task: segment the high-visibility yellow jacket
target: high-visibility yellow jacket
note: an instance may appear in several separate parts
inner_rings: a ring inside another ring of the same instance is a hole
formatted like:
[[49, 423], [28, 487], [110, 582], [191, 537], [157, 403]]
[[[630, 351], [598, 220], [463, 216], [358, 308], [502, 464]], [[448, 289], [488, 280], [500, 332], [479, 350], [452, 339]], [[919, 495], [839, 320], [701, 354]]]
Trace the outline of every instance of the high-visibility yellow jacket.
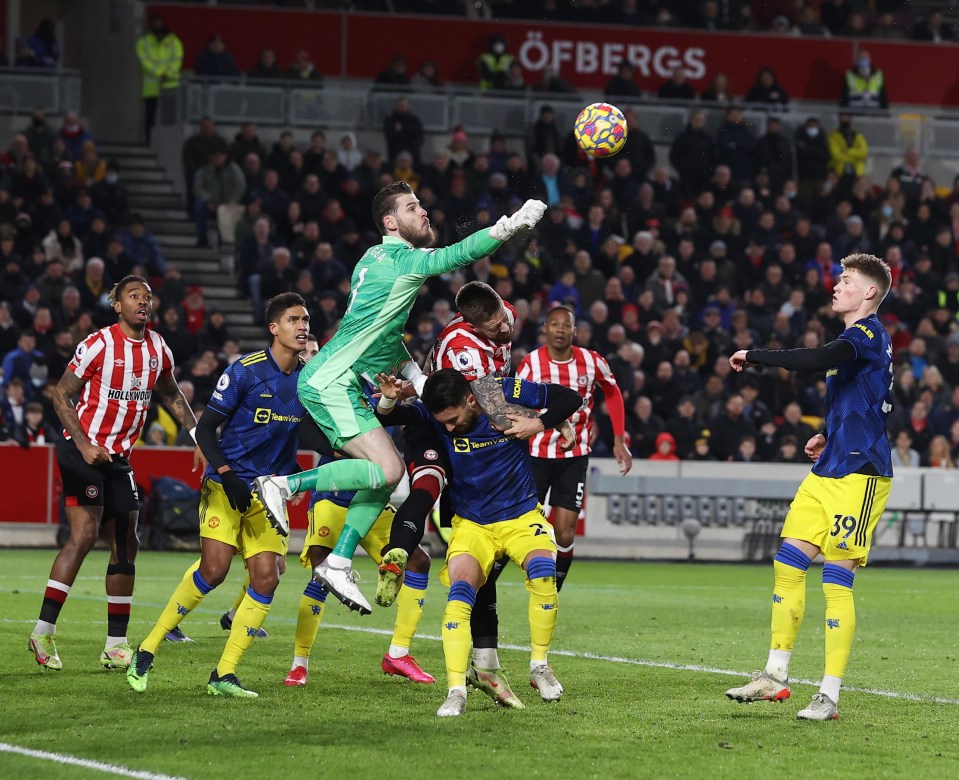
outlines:
[[481, 89], [493, 89], [500, 88], [504, 85], [507, 72], [510, 66], [516, 59], [506, 51], [498, 56], [488, 51], [483, 53], [479, 56], [477, 63], [481, 78], [480, 83]]
[[142, 94], [144, 98], [157, 97], [161, 90], [174, 89], [179, 86], [184, 53], [182, 42], [174, 33], [168, 33], [159, 41], [151, 31], [137, 41], [136, 50], [143, 72], [143, 81]]
[[848, 70], [845, 75], [848, 106], [853, 107], [878, 108], [883, 107], [881, 97], [884, 84], [884, 75], [881, 70], [877, 70], [867, 77], [862, 76], [852, 70]]
[[827, 142], [830, 155], [829, 168], [840, 176], [851, 174], [858, 176], [863, 175], [868, 154], [868, 144], [865, 138], [861, 133], [855, 132], [852, 143], [848, 143], [846, 138], [838, 128], [828, 133]]

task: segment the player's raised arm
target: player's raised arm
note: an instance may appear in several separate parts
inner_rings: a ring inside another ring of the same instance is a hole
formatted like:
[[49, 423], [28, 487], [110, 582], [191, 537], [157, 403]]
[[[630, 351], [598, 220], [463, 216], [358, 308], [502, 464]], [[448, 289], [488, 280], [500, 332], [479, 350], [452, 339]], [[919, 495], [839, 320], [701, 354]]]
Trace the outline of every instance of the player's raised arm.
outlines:
[[[406, 273], [429, 275], [439, 275], [468, 265], [494, 252], [506, 241], [521, 230], [531, 228], [542, 218], [547, 208], [546, 204], [537, 200], [527, 200], [513, 215], [502, 217], [492, 226], [473, 233], [461, 241], [448, 247], [422, 251], [411, 252], [401, 261], [399, 270]], [[414, 196], [406, 196], [413, 203], [399, 203], [400, 208], [412, 208], [421, 210], [427, 228], [429, 223], [426, 213]]]

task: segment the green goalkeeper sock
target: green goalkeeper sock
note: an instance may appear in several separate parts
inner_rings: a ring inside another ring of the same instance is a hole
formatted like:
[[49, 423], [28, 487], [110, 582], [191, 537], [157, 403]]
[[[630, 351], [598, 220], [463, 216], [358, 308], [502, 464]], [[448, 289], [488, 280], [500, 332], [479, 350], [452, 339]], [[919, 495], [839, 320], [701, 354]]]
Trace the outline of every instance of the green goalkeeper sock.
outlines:
[[355, 491], [383, 488], [386, 484], [386, 479], [382, 469], [375, 462], [359, 459], [340, 459], [310, 470], [287, 476], [287, 483], [291, 492], [296, 493], [314, 490], [325, 491]]
[[358, 490], [350, 505], [346, 517], [345, 526], [340, 535], [332, 554], [348, 559], [352, 559], [355, 550], [361, 539], [367, 535], [389, 501], [392, 489], [388, 487], [379, 487], [374, 489]]

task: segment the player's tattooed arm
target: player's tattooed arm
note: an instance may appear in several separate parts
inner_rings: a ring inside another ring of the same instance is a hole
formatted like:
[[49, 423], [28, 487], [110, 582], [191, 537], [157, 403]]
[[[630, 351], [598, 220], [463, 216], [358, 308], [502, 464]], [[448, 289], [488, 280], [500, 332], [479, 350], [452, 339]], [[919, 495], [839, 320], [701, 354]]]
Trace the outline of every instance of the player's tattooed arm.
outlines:
[[156, 387], [164, 404], [184, 430], [190, 431], [198, 426], [195, 415], [172, 374], [168, 372], [163, 374], [157, 379]]
[[78, 443], [88, 441], [87, 437], [81, 426], [72, 398], [78, 394], [84, 385], [83, 381], [78, 378], [68, 369], [64, 373], [53, 393], [53, 404], [56, 412], [64, 428], [71, 439]]
[[66, 432], [88, 464], [93, 465], [109, 462], [112, 458], [111, 454], [104, 447], [93, 444], [82, 427], [72, 400], [80, 391], [84, 385], [84, 381], [78, 378], [71, 370], [67, 369], [54, 390], [53, 397], [54, 408]]
[[[539, 419], [538, 411], [506, 402], [502, 387], [502, 380], [490, 374], [474, 379], [471, 385], [471, 390], [478, 404], [486, 414], [494, 428], [500, 431], [505, 431], [514, 427], [514, 421], [510, 419], [508, 415], [513, 415], [533, 419]], [[538, 430], [542, 430], [541, 423]]]

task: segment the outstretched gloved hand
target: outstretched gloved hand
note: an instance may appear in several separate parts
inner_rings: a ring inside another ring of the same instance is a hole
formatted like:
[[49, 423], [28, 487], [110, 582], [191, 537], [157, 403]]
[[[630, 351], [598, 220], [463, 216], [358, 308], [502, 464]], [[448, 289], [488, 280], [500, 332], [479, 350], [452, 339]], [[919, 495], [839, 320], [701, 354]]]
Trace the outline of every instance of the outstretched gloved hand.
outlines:
[[506, 241], [516, 232], [525, 228], [532, 228], [543, 216], [547, 209], [547, 204], [541, 201], [532, 199], [526, 201], [513, 215], [501, 217], [489, 230], [490, 237], [497, 240]]

